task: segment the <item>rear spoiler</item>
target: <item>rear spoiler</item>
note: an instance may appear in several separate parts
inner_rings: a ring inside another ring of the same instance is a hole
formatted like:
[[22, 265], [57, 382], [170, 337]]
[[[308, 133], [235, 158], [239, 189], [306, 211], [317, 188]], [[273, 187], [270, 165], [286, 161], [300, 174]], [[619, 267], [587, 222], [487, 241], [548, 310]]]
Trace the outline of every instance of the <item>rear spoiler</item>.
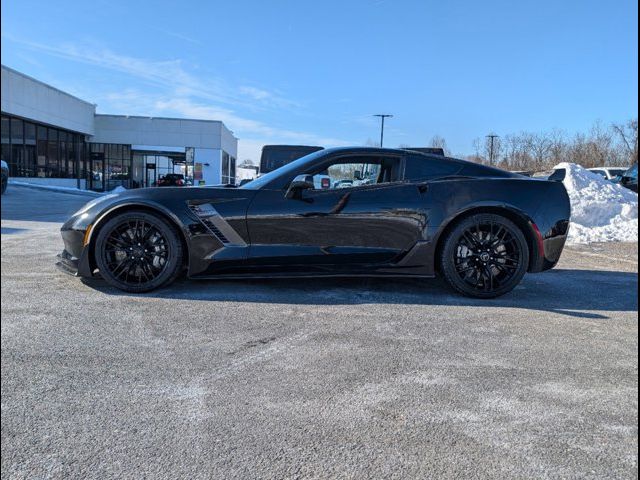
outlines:
[[435, 147], [406, 147], [401, 149], [405, 150], [414, 151], [421, 153], [429, 154], [434, 155], [445, 156], [445, 154], [443, 148]]

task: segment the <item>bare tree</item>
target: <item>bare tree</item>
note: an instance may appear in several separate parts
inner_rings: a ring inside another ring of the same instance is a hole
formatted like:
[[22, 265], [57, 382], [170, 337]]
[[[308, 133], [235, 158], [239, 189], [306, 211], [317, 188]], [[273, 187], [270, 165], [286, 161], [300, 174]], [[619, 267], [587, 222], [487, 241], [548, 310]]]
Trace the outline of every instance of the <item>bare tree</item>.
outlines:
[[638, 118], [629, 120], [626, 124], [612, 124], [612, 128], [621, 140], [623, 148], [627, 155], [627, 160], [632, 164], [638, 164]]
[[[569, 139], [562, 130], [555, 129], [547, 132], [536, 133], [526, 132], [503, 135], [498, 144], [494, 143], [494, 157], [500, 167], [512, 170], [528, 170], [537, 171], [550, 169], [560, 162], [570, 162], [579, 164], [586, 168], [607, 165], [626, 165], [637, 162], [637, 119], [622, 125], [616, 123], [607, 128], [600, 122], [596, 122], [588, 133], [579, 132]], [[488, 142], [474, 139], [475, 161], [486, 163], [489, 152]]]
[[445, 138], [437, 134], [432, 137], [430, 144], [431, 147], [436, 148], [442, 148], [446, 156], [450, 156], [451, 153], [447, 146]]
[[534, 170], [543, 170], [548, 162], [551, 145], [551, 140], [544, 134], [539, 134], [530, 136], [531, 153]]
[[559, 163], [566, 161], [567, 157], [567, 143], [564, 132], [555, 128], [548, 135], [550, 143], [549, 152], [549, 159], [545, 168], [551, 168]]
[[467, 155], [466, 159], [477, 163], [484, 163], [485, 159], [481, 156], [481, 150], [482, 146], [480, 138], [475, 138], [472, 143], [473, 148], [476, 154], [468, 156]]

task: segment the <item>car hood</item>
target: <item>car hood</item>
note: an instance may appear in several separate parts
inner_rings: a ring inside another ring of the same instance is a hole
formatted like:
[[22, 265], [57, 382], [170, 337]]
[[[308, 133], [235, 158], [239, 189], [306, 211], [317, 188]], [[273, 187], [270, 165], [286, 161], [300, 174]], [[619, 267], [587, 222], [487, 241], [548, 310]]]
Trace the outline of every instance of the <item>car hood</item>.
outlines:
[[257, 190], [232, 188], [220, 186], [214, 187], [199, 187], [170, 187], [134, 189], [116, 193], [109, 193], [96, 198], [84, 205], [81, 209], [74, 213], [67, 223], [73, 222], [76, 228], [91, 223], [103, 214], [116, 207], [123, 205], [140, 205], [160, 209], [166, 212], [178, 213], [187, 210], [188, 203], [221, 202], [240, 200], [246, 201], [252, 199]]

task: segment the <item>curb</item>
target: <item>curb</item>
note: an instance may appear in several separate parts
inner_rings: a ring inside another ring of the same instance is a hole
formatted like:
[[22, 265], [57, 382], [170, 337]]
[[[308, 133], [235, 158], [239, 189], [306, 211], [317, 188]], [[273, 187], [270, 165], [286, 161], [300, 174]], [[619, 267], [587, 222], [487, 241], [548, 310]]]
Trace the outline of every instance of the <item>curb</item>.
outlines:
[[75, 190], [71, 189], [67, 190], [52, 186], [35, 184], [23, 182], [18, 182], [9, 180], [9, 186], [16, 186], [35, 189], [39, 190], [43, 190], [50, 191], [63, 194], [67, 194], [79, 196], [82, 196], [99, 197], [105, 194], [102, 192], [97, 192], [86, 190]]

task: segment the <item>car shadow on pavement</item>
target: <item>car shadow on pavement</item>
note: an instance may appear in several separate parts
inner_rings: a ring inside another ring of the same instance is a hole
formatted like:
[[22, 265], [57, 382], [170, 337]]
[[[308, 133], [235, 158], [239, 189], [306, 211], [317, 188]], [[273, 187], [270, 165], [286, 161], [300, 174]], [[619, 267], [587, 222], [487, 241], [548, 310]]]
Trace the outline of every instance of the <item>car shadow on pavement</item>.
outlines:
[[638, 273], [615, 271], [556, 269], [544, 273], [526, 275], [522, 283], [513, 291], [497, 299], [483, 300], [470, 298], [455, 294], [441, 279], [352, 278], [239, 280], [196, 281], [183, 279], [166, 288], [144, 294], [128, 294], [111, 287], [101, 280], [94, 279], [84, 280], [86, 284], [106, 294], [152, 298], [196, 301], [322, 305], [391, 304], [471, 306], [527, 309], [558, 313], [580, 318], [608, 319], [605, 315], [593, 311], [638, 311], [637, 293]]

